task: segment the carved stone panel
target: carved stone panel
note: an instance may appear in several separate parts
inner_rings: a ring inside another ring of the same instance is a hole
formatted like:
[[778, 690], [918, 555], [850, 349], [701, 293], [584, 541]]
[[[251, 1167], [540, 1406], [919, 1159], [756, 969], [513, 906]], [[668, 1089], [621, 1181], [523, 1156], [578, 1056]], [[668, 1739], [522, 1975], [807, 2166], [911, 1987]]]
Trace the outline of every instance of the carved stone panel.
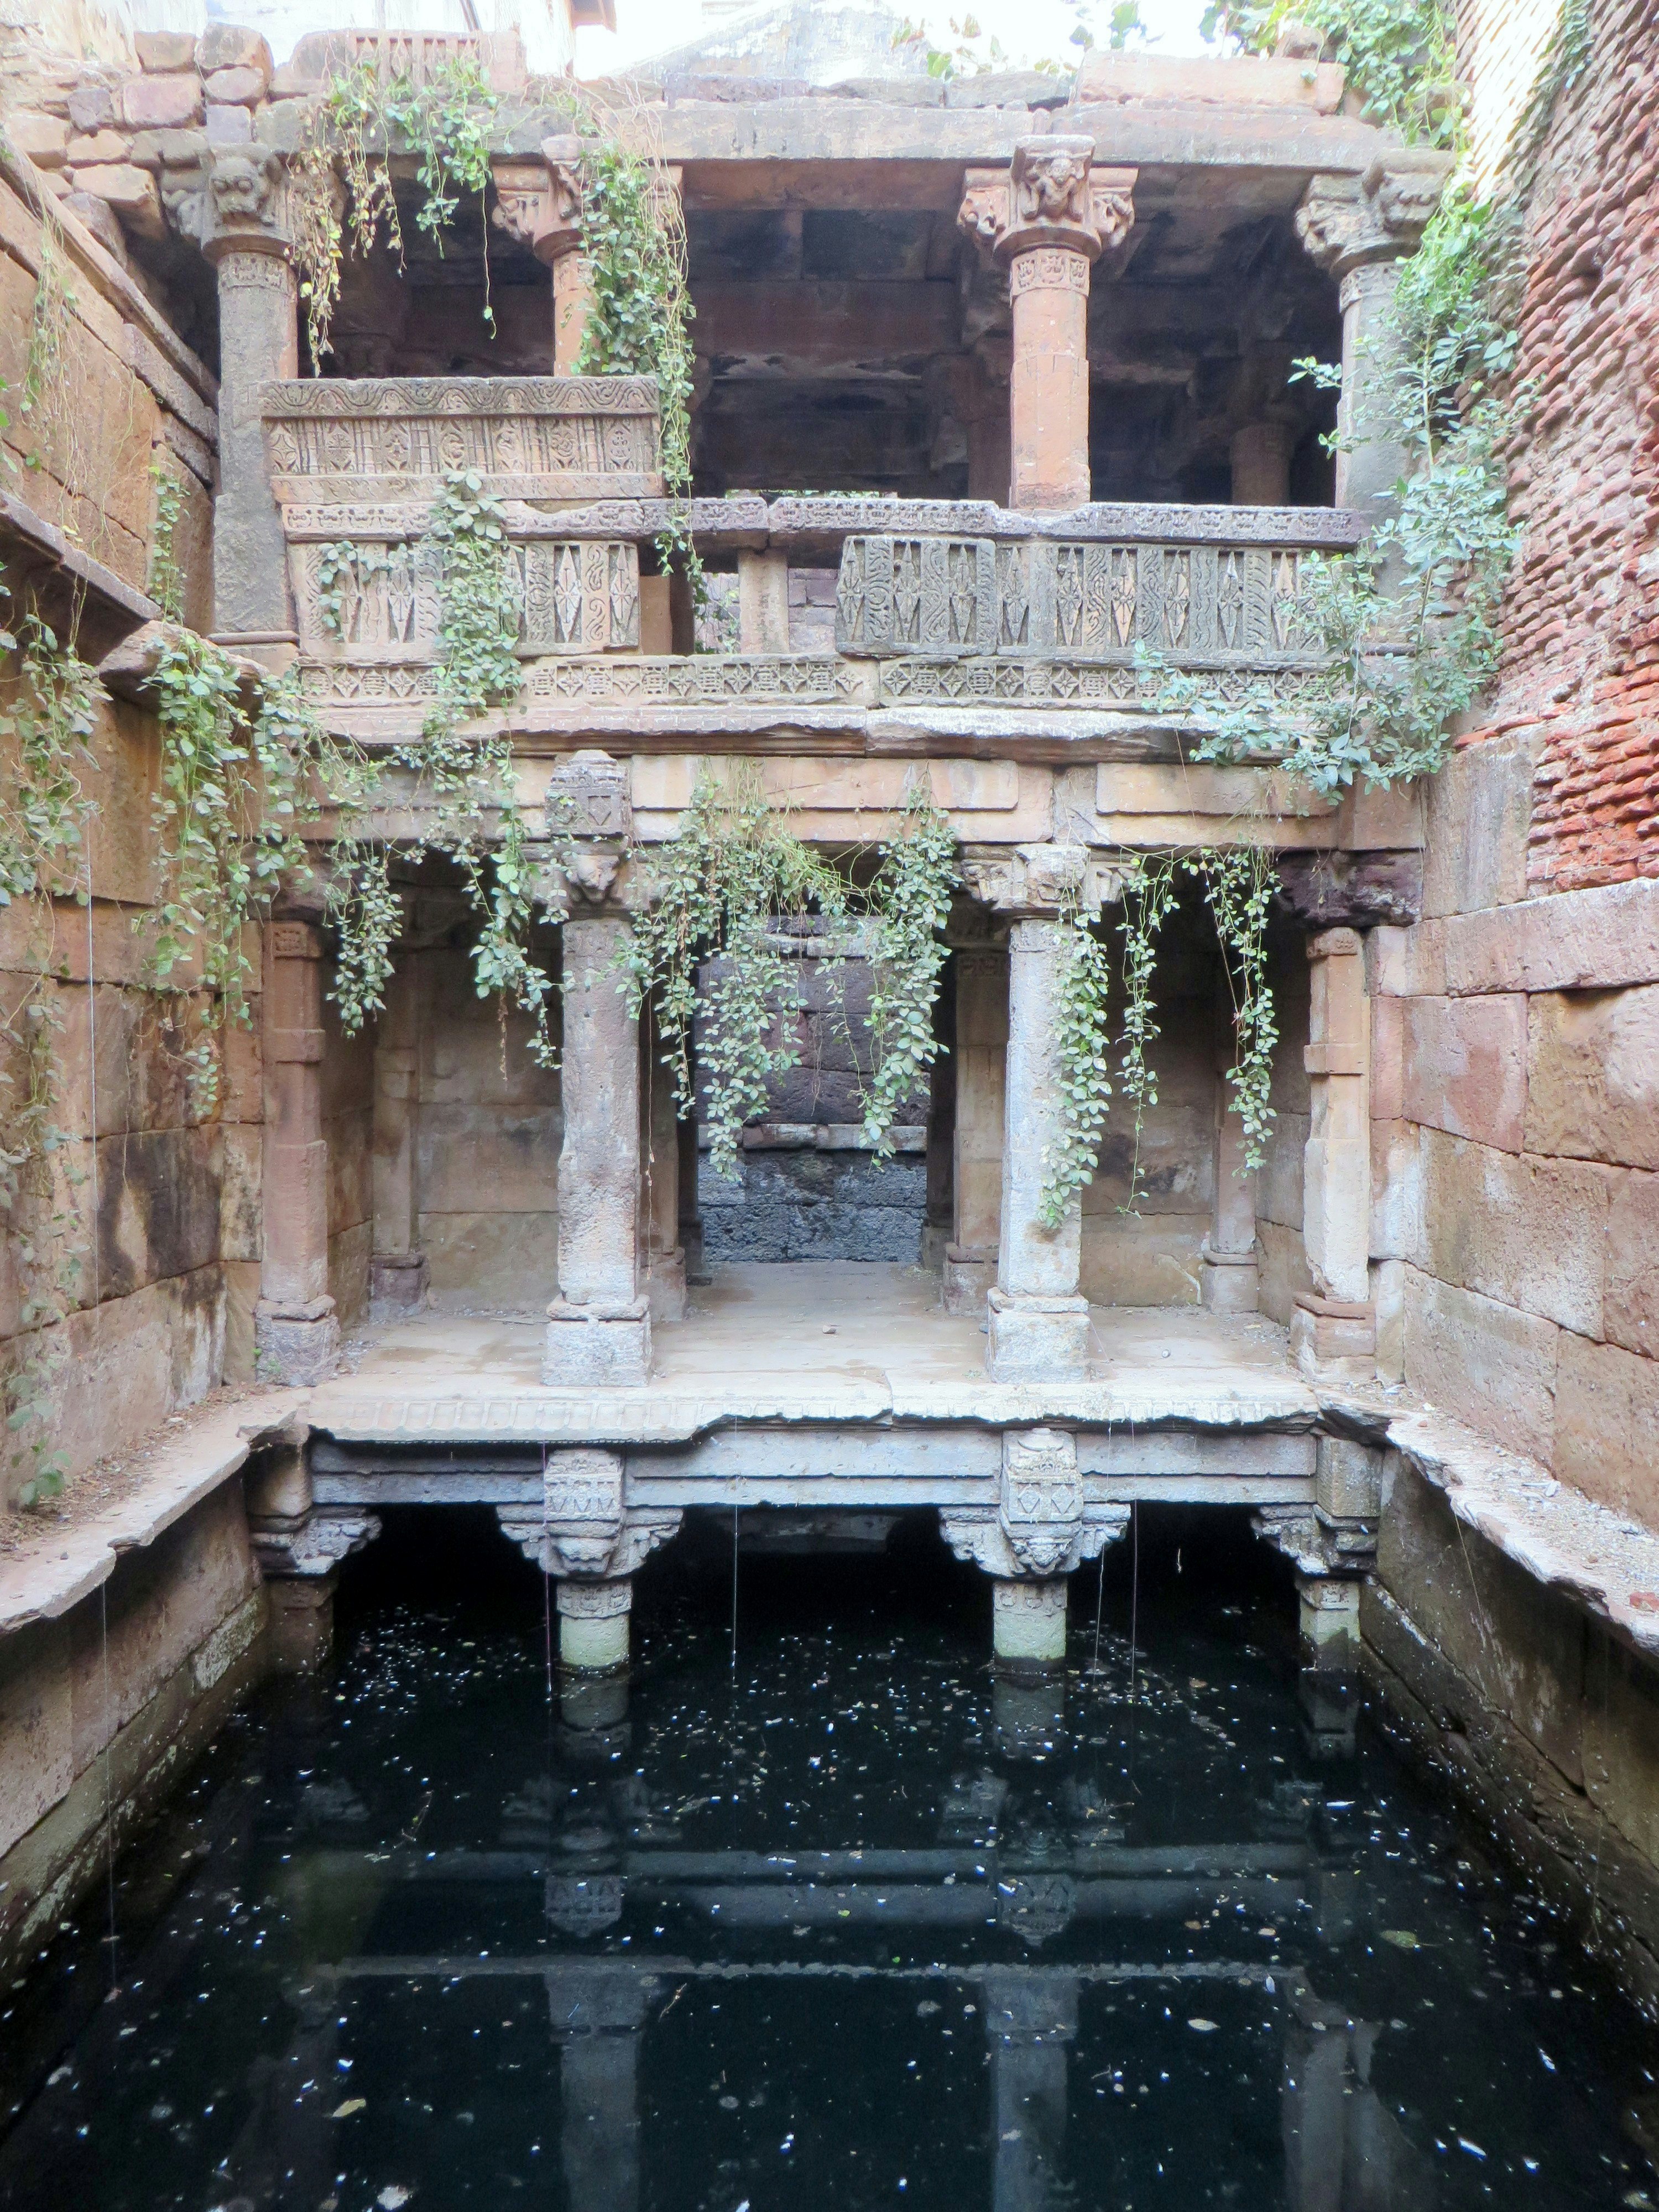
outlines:
[[1084, 1499], [1074, 1435], [1060, 1429], [1039, 1428], [1024, 1432], [1008, 1431], [1004, 1434], [999, 1516], [1009, 1547], [1025, 1571], [1036, 1576], [1054, 1575], [1071, 1563], [1081, 1539]]
[[514, 378], [300, 379], [266, 384], [262, 397], [272, 490], [284, 506], [324, 501], [429, 501], [447, 474], [463, 471], [478, 473], [487, 491], [497, 496], [553, 501], [661, 496], [658, 401], [654, 380], [642, 378]]
[[1263, 663], [1308, 656], [1301, 552], [1288, 546], [1168, 545], [1033, 538], [1024, 541], [858, 536], [845, 540], [837, 586], [837, 647], [846, 653], [872, 657], [994, 653], [1132, 662], [1138, 645], [1170, 659]]
[[[301, 652], [308, 660], [418, 664], [434, 659], [440, 643], [441, 558], [437, 548], [408, 531], [386, 533], [383, 510], [342, 510], [343, 533], [329, 544], [290, 540], [288, 555]], [[636, 651], [641, 639], [638, 549], [629, 543], [539, 538], [509, 542], [507, 556], [520, 612], [520, 650], [527, 656]]]

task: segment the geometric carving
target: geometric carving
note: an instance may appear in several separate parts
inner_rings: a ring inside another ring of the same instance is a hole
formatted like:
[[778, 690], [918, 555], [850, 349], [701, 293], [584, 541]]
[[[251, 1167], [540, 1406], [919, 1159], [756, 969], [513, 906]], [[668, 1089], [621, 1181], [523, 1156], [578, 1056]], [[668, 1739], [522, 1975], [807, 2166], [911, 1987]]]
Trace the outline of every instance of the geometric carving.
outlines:
[[[621, 1453], [596, 1447], [550, 1449], [546, 1457], [542, 1507], [504, 1504], [496, 1511], [502, 1529], [545, 1574], [562, 1578], [578, 1577], [586, 1582], [612, 1581], [631, 1576], [651, 1552], [677, 1534], [684, 1516], [678, 1509], [629, 1509], [623, 1504], [624, 1462]], [[569, 1606], [562, 1594], [561, 1611], [580, 1609], [574, 1591]]]
[[1188, 664], [1193, 658], [1252, 666], [1308, 659], [1308, 635], [1303, 617], [1301, 556], [1295, 549], [1267, 545], [1167, 545], [1038, 538], [1002, 544], [988, 539], [856, 535], [845, 539], [837, 586], [836, 649], [860, 656], [1020, 654], [1109, 661], [1132, 667], [1137, 645]]
[[641, 378], [454, 378], [295, 380], [266, 383], [261, 395], [272, 492], [283, 506], [337, 501], [430, 502], [447, 474], [476, 471], [491, 495], [556, 501], [661, 495], [656, 381]]
[[550, 836], [562, 831], [574, 837], [625, 841], [632, 835], [632, 813], [627, 769], [602, 751], [585, 750], [570, 757], [553, 770], [544, 801]]
[[1047, 1427], [1005, 1432], [998, 1507], [941, 1508], [941, 1533], [957, 1557], [973, 1560], [997, 1579], [1052, 1582], [1121, 1536], [1129, 1523], [1127, 1505], [1086, 1504], [1078, 1467], [1075, 1437], [1069, 1431]]

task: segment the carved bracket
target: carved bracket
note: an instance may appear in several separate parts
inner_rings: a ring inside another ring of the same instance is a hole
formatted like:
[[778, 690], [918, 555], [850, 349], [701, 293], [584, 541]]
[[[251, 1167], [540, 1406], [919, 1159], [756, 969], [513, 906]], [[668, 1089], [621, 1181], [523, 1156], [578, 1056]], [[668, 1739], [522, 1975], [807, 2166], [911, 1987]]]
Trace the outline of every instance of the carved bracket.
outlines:
[[1124, 243], [1134, 221], [1133, 193], [1139, 173], [1130, 167], [1093, 167], [1094, 141], [1088, 137], [1057, 135], [1017, 140], [1010, 169], [969, 168], [957, 224], [984, 252], [1005, 264], [1036, 249], [1056, 247], [1091, 262]]
[[1393, 258], [1414, 251], [1437, 204], [1452, 166], [1452, 156], [1427, 148], [1401, 149], [1375, 160], [1362, 176], [1320, 174], [1311, 179], [1296, 218], [1297, 234], [1312, 259], [1339, 279], [1367, 263]]
[[653, 1550], [672, 1539], [682, 1525], [683, 1515], [679, 1509], [641, 1510], [625, 1506], [623, 1461], [621, 1454], [597, 1447], [554, 1450], [548, 1455], [541, 1505], [499, 1505], [496, 1516], [504, 1533], [546, 1574], [592, 1584], [616, 1582], [631, 1576]]
[[273, 1519], [253, 1524], [250, 1532], [252, 1546], [265, 1579], [323, 1577], [380, 1534], [381, 1523], [377, 1515], [355, 1509], [335, 1510], [314, 1509], [291, 1520]]
[[1005, 1432], [998, 1507], [941, 1508], [940, 1530], [954, 1553], [1000, 1579], [1053, 1579], [1067, 1573], [1121, 1537], [1128, 1526], [1129, 1507], [1114, 1503], [1087, 1504], [1078, 1468], [1075, 1436], [1063, 1429], [1041, 1428]]
[[1084, 845], [1046, 842], [983, 852], [965, 851], [961, 864], [963, 884], [980, 904], [1006, 915], [1053, 915], [1073, 905], [1090, 914], [1121, 899], [1124, 870], [1097, 860]]
[[1375, 1569], [1377, 1531], [1375, 1520], [1332, 1516], [1311, 1506], [1268, 1506], [1261, 1507], [1253, 1516], [1252, 1525], [1255, 1534], [1291, 1560], [1300, 1573], [1312, 1577], [1364, 1576]]

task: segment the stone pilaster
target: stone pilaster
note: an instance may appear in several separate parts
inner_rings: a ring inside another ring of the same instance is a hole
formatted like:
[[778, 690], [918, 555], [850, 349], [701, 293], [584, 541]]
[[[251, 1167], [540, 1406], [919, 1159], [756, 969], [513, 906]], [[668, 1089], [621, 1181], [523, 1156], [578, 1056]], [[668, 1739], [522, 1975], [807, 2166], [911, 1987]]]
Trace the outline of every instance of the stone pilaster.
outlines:
[[1285, 506], [1290, 504], [1290, 466], [1296, 441], [1295, 427], [1287, 422], [1270, 418], [1242, 426], [1233, 435], [1231, 445], [1231, 498], [1234, 505]]
[[645, 1379], [650, 1366], [650, 1317], [641, 1284], [640, 1222], [641, 1109], [639, 1024], [626, 976], [632, 924], [616, 890], [631, 823], [626, 770], [601, 752], [582, 752], [561, 765], [549, 782], [549, 830], [574, 849], [565, 886], [570, 905], [563, 924], [562, 1097], [564, 1131], [558, 1170], [558, 1297], [550, 1305], [542, 1373], [549, 1385], [633, 1383]]
[[1087, 310], [1091, 264], [1107, 249], [1121, 246], [1133, 222], [1134, 169], [1092, 169], [1093, 140], [1085, 137], [1056, 135], [1018, 139], [1009, 171], [969, 169], [957, 221], [1008, 271], [1012, 319], [1010, 504], [1028, 512], [1064, 512], [1090, 498]]
[[1232, 1060], [1231, 1000], [1218, 1011], [1218, 1043], [1215, 1092], [1214, 1188], [1211, 1228], [1200, 1249], [1200, 1301], [1208, 1310], [1226, 1313], [1253, 1312], [1258, 1307], [1259, 1271], [1256, 1240], [1255, 1172], [1246, 1166], [1243, 1127], [1224, 1078]]
[[420, 1247], [418, 1164], [422, 955], [405, 950], [398, 959], [388, 983], [375, 1039], [373, 1134], [373, 1247], [369, 1282], [371, 1320], [392, 1321], [418, 1309], [424, 1303], [428, 1278], [427, 1261]]
[[255, 1313], [256, 1369], [262, 1379], [289, 1384], [313, 1384], [334, 1372], [340, 1337], [335, 1306], [328, 1290], [328, 1149], [322, 1126], [322, 938], [307, 921], [273, 921], [266, 929], [266, 965], [263, 1003], [265, 1115], [263, 1154], [263, 1246], [259, 1297]]
[[553, 372], [560, 376], [575, 374], [592, 300], [591, 276], [582, 244], [579, 142], [565, 137], [544, 142], [542, 156], [495, 162], [493, 172], [497, 198], [491, 220], [510, 237], [530, 246], [538, 258], [550, 268], [553, 305]]
[[332, 1605], [341, 1563], [381, 1533], [379, 1517], [357, 1507], [317, 1507], [304, 1443], [289, 1441], [269, 1448], [249, 1463], [243, 1482], [251, 1543], [270, 1595], [274, 1664], [280, 1674], [313, 1672], [326, 1656], [332, 1635]]
[[1312, 1093], [1310, 1133], [1304, 1152], [1304, 1245], [1316, 1295], [1298, 1298], [1291, 1340], [1299, 1364], [1312, 1378], [1365, 1380], [1375, 1375], [1375, 1311], [1370, 1299], [1370, 1146], [1369, 1089], [1370, 1024], [1361, 937], [1354, 931], [1339, 928], [1321, 933], [1307, 940], [1311, 974], [1310, 1042], [1304, 1053]]
[[293, 379], [298, 374], [297, 283], [286, 225], [286, 194], [281, 161], [273, 152], [252, 148], [218, 149], [206, 178], [204, 251], [216, 267], [220, 324], [219, 484], [214, 514], [214, 622], [216, 634], [282, 659], [295, 639], [279, 507], [270, 494], [262, 420], [260, 389], [267, 380]]
[[1375, 161], [1363, 176], [1315, 175], [1296, 217], [1298, 234], [1311, 257], [1339, 282], [1343, 324], [1342, 386], [1339, 409], [1335, 504], [1382, 515], [1390, 510], [1392, 489], [1406, 468], [1407, 454], [1384, 423], [1382, 401], [1392, 363], [1387, 347], [1386, 311], [1392, 301], [1401, 258], [1416, 249], [1452, 166], [1450, 156], [1426, 149], [1399, 149]]
[[956, 999], [956, 1093], [952, 1146], [952, 1236], [944, 1260], [944, 1302], [948, 1311], [981, 1316], [996, 1271], [1000, 1209], [1006, 1064], [1008, 1031], [1008, 956], [1003, 949], [957, 950], [953, 959]]

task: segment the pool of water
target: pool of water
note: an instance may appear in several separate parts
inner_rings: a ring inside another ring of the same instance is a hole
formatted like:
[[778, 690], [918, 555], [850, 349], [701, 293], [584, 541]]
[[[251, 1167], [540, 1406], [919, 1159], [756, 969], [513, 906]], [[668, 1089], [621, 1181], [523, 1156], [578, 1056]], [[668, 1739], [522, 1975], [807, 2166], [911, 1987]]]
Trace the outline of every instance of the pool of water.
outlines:
[[367, 1556], [342, 1602], [336, 1659], [319, 1682], [270, 1685], [230, 1727], [152, 1837], [113, 1871], [114, 1940], [101, 1895], [8, 1996], [0, 2028], [0, 2206], [79, 2212], [422, 2212], [519, 2206], [603, 2212], [860, 2212], [867, 2206], [1035, 2212], [1237, 2206], [1249, 2212], [1446, 2212], [1462, 2205], [1659, 2207], [1659, 2039], [1399, 1762], [1353, 1703], [1296, 1674], [1285, 1589], [1176, 1528], [1112, 1560], [1096, 1636], [1093, 1576], [1079, 1578], [1067, 1677], [1042, 1688], [992, 1680], [986, 1585], [918, 1536], [883, 1561], [740, 1559], [733, 1661], [730, 1555], [654, 1561], [640, 1589], [632, 1680], [549, 1696], [543, 1597], [492, 1530], [475, 1556], [449, 1522], [413, 1517]]

